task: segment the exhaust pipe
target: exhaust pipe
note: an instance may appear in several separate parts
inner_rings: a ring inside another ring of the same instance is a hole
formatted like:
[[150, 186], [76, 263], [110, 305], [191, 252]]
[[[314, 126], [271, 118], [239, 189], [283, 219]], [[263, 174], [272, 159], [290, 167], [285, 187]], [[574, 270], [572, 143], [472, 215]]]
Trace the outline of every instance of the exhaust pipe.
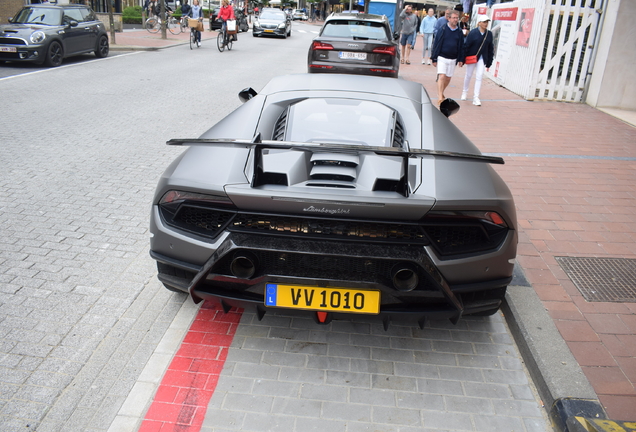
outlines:
[[246, 255], [237, 255], [233, 259], [230, 266], [230, 270], [233, 275], [238, 278], [244, 279], [248, 279], [252, 277], [255, 273], [256, 269], [256, 260], [254, 257]]
[[413, 290], [418, 286], [419, 282], [419, 278], [416, 271], [409, 265], [399, 264], [393, 268], [392, 273], [392, 281], [395, 289], [402, 292], [409, 292]]

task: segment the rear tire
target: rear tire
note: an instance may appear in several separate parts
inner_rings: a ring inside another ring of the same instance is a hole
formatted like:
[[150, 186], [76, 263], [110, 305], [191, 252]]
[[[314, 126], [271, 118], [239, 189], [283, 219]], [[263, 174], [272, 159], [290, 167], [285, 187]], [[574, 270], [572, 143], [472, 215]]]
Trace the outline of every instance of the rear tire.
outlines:
[[146, 30], [150, 32], [151, 33], [156, 33], [160, 30], [160, 25], [157, 19], [155, 18], [148, 18], [150, 19], [146, 20], [145, 26]]
[[98, 58], [104, 58], [108, 56], [109, 52], [109, 43], [108, 38], [106, 35], [102, 35], [98, 40], [95, 52], [95, 56]]
[[168, 20], [167, 25], [168, 29], [172, 34], [176, 35], [180, 33], [181, 33], [181, 27], [179, 23], [173, 18], [172, 18]]
[[60, 43], [56, 41], [52, 41], [47, 49], [45, 60], [45, 64], [50, 67], [57, 67], [61, 65], [63, 60], [63, 51], [62, 47]]

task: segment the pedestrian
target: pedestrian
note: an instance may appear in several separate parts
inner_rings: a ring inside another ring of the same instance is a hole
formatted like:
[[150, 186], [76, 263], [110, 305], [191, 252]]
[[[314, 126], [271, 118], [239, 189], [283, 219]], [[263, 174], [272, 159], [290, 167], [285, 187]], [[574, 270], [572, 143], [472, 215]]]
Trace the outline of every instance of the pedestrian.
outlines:
[[459, 26], [462, 31], [462, 33], [466, 38], [468, 34], [470, 29], [470, 27], [468, 22], [469, 18], [469, 15], [464, 13], [459, 23]]
[[443, 16], [438, 19], [435, 26], [434, 32], [435, 36], [439, 30], [445, 25], [448, 23], [448, 20], [450, 16], [450, 12], [453, 10], [451, 8], [447, 8], [445, 11]]
[[189, 13], [191, 9], [191, 7], [188, 3], [188, 0], [183, 0], [183, 4], [181, 6], [181, 15], [187, 17], [189, 16]]
[[150, 0], [147, 5], [148, 16], [151, 17], [158, 17], [158, 13], [159, 14], [157, 10], [158, 6], [158, 2], [155, 0]]
[[433, 40], [433, 36], [435, 25], [437, 21], [434, 15], [434, 8], [429, 8], [426, 16], [422, 20], [420, 26], [420, 32], [423, 37], [423, 41], [422, 64], [425, 64], [428, 53], [428, 60], [426, 64], [430, 65], [431, 63], [430, 57]]
[[454, 10], [450, 12], [448, 23], [438, 30], [435, 39], [431, 58], [433, 65], [437, 67], [438, 104], [440, 104], [446, 99], [444, 92], [450, 83], [452, 77], [456, 66], [462, 67], [464, 63], [464, 38], [458, 25], [459, 19], [459, 12]]
[[421, 23], [421, 19], [419, 15], [420, 13], [419, 11], [415, 11], [414, 13], [415, 17], [416, 15], [417, 21], [415, 30], [413, 34], [413, 39], [411, 47], [411, 50], [414, 50], [415, 48], [417, 37]]
[[470, 15], [472, 14], [472, 9], [474, 1], [475, 0], [462, 0], [463, 12]]
[[[477, 19], [478, 27], [472, 30], [466, 39], [465, 45], [466, 63], [466, 72], [461, 100], [467, 100], [470, 82], [474, 71], [476, 76], [473, 92], [473, 105], [477, 106], [481, 106], [480, 95], [481, 86], [484, 69], [488, 71], [492, 64], [494, 56], [493, 34], [487, 28], [490, 21], [489, 17], [485, 15], [479, 15]], [[477, 61], [474, 63], [468, 63], [474, 61], [468, 57], [476, 56]]]
[[195, 19], [199, 21], [199, 26], [195, 31], [195, 40], [198, 47], [202, 46], [201, 45], [201, 32], [199, 28], [203, 28], [203, 9], [200, 5], [198, 0], [193, 0], [193, 3], [189, 10], [188, 17]]
[[410, 58], [411, 47], [413, 44], [412, 38], [417, 26], [417, 19], [410, 5], [406, 5], [400, 15], [401, 25], [401, 34], [400, 39], [402, 63], [410, 64], [409, 56]]

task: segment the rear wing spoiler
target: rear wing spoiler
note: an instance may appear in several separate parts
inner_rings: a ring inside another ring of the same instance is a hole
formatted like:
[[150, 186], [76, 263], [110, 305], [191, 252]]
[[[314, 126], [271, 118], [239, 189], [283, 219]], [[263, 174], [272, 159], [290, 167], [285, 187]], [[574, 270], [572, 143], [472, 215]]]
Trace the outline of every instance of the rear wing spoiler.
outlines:
[[316, 143], [281, 141], [261, 141], [259, 133], [253, 140], [221, 139], [205, 139], [201, 138], [189, 139], [172, 139], [167, 141], [167, 145], [181, 146], [198, 145], [243, 146], [258, 149], [270, 148], [271, 149], [283, 149], [307, 151], [319, 151], [349, 153], [354, 152], [372, 152], [380, 155], [408, 157], [421, 157], [428, 156], [450, 158], [457, 158], [496, 164], [504, 164], [504, 158], [493, 156], [479, 155], [466, 153], [420, 149], [414, 149], [406, 150], [402, 148], [394, 147], [384, 147], [330, 143]]

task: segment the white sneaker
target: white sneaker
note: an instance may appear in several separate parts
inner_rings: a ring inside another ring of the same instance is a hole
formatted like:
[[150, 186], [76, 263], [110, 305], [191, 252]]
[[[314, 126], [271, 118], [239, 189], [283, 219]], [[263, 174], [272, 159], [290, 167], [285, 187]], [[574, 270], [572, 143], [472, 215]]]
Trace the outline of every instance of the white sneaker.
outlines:
[[473, 105], [477, 106], [481, 106], [481, 102], [479, 98], [477, 97], [476, 96], [473, 100]]
[[423, 64], [425, 64], [425, 60], [423, 58], [422, 63]]
[[428, 59], [428, 63], [426, 64], [431, 65], [432, 64], [430, 59], [429, 61]]
[[467, 100], [467, 92], [462, 92], [461, 99], [463, 101]]
[[201, 42], [199, 41], [197, 41], [197, 47], [200, 47], [201, 46]]

